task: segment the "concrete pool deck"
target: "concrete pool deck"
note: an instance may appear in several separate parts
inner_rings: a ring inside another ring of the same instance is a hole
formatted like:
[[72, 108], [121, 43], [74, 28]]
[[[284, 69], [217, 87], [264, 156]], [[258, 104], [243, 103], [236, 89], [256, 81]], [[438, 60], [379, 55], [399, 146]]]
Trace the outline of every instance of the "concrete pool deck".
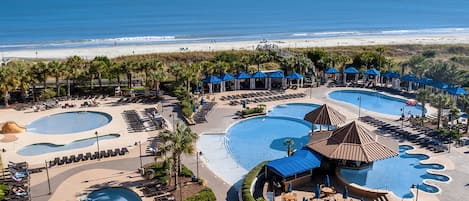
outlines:
[[[62, 112], [86, 110], [106, 112], [114, 117], [110, 124], [97, 129], [100, 135], [115, 133], [121, 134], [121, 138], [110, 143], [99, 143], [102, 150], [119, 147], [128, 147], [131, 153], [127, 156], [101, 160], [100, 162], [92, 161], [52, 168], [49, 173], [53, 182], [53, 193], [52, 197], [47, 196], [47, 184], [44, 172], [31, 175], [31, 181], [33, 200], [44, 201], [59, 194], [70, 193], [69, 189], [61, 187], [81, 180], [68, 180], [68, 178], [85, 171], [90, 174], [95, 170], [101, 174], [110, 176], [115, 175], [116, 171], [100, 171], [105, 170], [117, 170], [126, 172], [134, 172], [138, 167], [138, 150], [133, 144], [138, 141], [145, 142], [148, 138], [158, 133], [128, 133], [126, 124], [122, 117], [123, 110], [135, 109], [139, 112], [145, 108], [156, 106], [143, 104], [130, 104], [115, 106], [111, 104], [118, 98], [109, 98], [105, 101], [100, 101], [102, 106], [90, 108], [76, 108], [64, 109], [58, 108], [40, 112], [5, 110], [0, 110], [0, 122], [13, 120], [21, 125], [25, 125], [43, 116]], [[429, 183], [441, 189], [440, 193], [434, 194], [419, 191], [419, 200], [465, 200], [469, 195], [469, 154], [463, 153], [469, 151], [468, 147], [452, 148], [450, 153], [434, 154], [423, 149], [415, 147], [414, 153], [423, 153], [431, 156], [428, 162], [435, 162], [444, 165], [446, 169], [436, 172], [451, 177], [450, 182], [444, 182], [429, 181]], [[96, 151], [96, 146], [89, 147], [52, 154], [47, 154], [31, 157], [25, 157], [15, 154], [17, 149], [26, 145], [41, 142], [45, 142], [62, 144], [79, 139], [93, 137], [95, 129], [91, 131], [61, 136], [29, 133], [17, 134], [18, 140], [14, 142], [0, 143], [7, 151], [2, 154], [2, 162], [27, 160], [34, 167], [44, 166], [44, 160], [50, 160], [57, 156], [66, 156], [79, 153]], [[229, 95], [247, 93], [251, 91], [237, 91], [210, 95], [210, 99], [214, 99], [217, 103], [207, 117], [208, 123], [198, 124], [190, 127], [197, 133], [224, 133], [228, 127], [239, 120], [234, 118], [235, 112], [241, 110], [242, 106], [229, 106], [227, 101], [220, 101], [219, 97]], [[356, 106], [350, 104], [329, 99], [327, 95], [331, 90], [350, 89], [356, 88], [331, 88], [321, 87], [309, 89], [287, 90], [287, 93], [306, 92], [306, 97], [299, 99], [291, 99], [264, 103], [269, 110], [279, 104], [292, 103], [300, 103], [329, 104], [348, 117], [347, 122], [358, 118], [358, 110]], [[208, 184], [214, 191], [218, 200], [237, 200], [237, 190], [219, 174], [215, 174], [210, 168], [210, 160], [206, 161], [202, 160], [199, 166], [200, 177], [206, 180]], [[362, 116], [369, 115], [382, 119], [397, 122], [398, 116], [380, 114], [362, 109]], [[167, 101], [162, 114], [170, 125], [172, 122], [169, 116], [172, 112], [175, 100]], [[183, 162], [195, 173], [197, 164], [195, 155], [184, 155]], [[73, 190], [76, 195], [86, 191], [88, 187], [77, 185], [77, 189]], [[120, 183], [130, 182], [129, 178], [116, 176]], [[144, 163], [152, 161], [151, 157], [144, 159]], [[84, 101], [67, 101], [79, 104]], [[428, 113], [432, 114], [435, 110], [430, 109]], [[252, 107], [258, 104], [247, 104]], [[101, 183], [106, 180], [95, 181]]]

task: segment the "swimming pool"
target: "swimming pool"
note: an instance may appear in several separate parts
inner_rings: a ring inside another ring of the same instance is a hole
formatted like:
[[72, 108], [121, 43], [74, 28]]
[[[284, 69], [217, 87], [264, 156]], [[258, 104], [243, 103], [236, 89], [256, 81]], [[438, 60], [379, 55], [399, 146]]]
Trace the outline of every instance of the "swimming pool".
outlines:
[[424, 179], [431, 179], [439, 181], [446, 181], [450, 180], [447, 176], [435, 174], [431, 174], [426, 171], [430, 169], [442, 170], [444, 166], [437, 164], [421, 164], [420, 161], [430, 158], [426, 155], [420, 154], [407, 154], [406, 151], [414, 148], [406, 145], [401, 145], [399, 148], [400, 156], [374, 162], [373, 165], [365, 169], [358, 170], [350, 169], [341, 169], [340, 174], [349, 182], [374, 189], [378, 189], [389, 190], [401, 198], [412, 198], [413, 196], [410, 190], [413, 184], [419, 184], [419, 189], [426, 192], [435, 193], [439, 191], [437, 187], [422, 183]]
[[126, 188], [122, 188], [114, 187], [112, 188], [106, 188], [94, 191], [89, 194], [85, 200], [88, 201], [142, 201], [142, 199], [133, 191]]
[[285, 139], [290, 138], [294, 139], [294, 148], [298, 149], [306, 145], [309, 139], [308, 134], [311, 130], [311, 123], [303, 120], [305, 114], [318, 107], [318, 105], [310, 104], [285, 104], [274, 107], [265, 117], [257, 117], [238, 122], [229, 128], [226, 134], [225, 141], [227, 152], [244, 168], [249, 170], [259, 163], [266, 160], [271, 160], [287, 156], [286, 155], [287, 148], [283, 143]]
[[109, 123], [113, 119], [110, 115], [102, 112], [86, 111], [81, 111], [77, 112], [70, 112], [60, 113], [40, 118], [27, 126], [27, 131], [43, 134], [68, 134], [86, 131], [98, 128], [103, 126]]
[[[65, 145], [60, 145], [48, 143], [40, 143], [28, 145], [24, 147], [17, 151], [17, 154], [25, 156], [34, 156], [49, 153], [69, 150], [82, 148], [90, 146], [96, 143], [97, 140], [95, 136], [90, 138], [77, 140]], [[121, 136], [118, 134], [109, 134], [107, 135], [103, 135], [98, 137], [99, 140], [106, 140], [118, 138]]]
[[[353, 104], [357, 106], [360, 106], [359, 96], [361, 99], [361, 108], [371, 111], [385, 114], [396, 115], [400, 116], [404, 112], [405, 115], [411, 114], [416, 115], [421, 115], [421, 105], [413, 106], [407, 106], [406, 100], [385, 95], [380, 93], [368, 91], [360, 90], [339, 90], [328, 93], [328, 96], [332, 99]], [[402, 107], [404, 111], [401, 111]]]

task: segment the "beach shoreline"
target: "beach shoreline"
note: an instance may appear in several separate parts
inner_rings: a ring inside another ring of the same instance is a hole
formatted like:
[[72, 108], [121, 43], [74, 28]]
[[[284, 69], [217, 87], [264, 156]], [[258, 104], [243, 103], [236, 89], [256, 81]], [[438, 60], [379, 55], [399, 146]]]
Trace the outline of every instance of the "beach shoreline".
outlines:
[[62, 48], [58, 49], [30, 49], [5, 51], [1, 52], [1, 57], [6, 58], [33, 59], [61, 59], [75, 55], [88, 59], [92, 59], [96, 56], [105, 56], [112, 58], [123, 56], [159, 53], [186, 52], [205, 52], [216, 51], [239, 50], [254, 50], [258, 45], [273, 44], [281, 48], [306, 48], [323, 47], [346, 46], [362, 46], [385, 45], [402, 45], [406, 44], [413, 45], [418, 44], [422, 45], [443, 44], [469, 44], [469, 33], [462, 33], [458, 34], [436, 34], [414, 35], [396, 35], [364, 36], [335, 37], [323, 38], [283, 39], [264, 41], [244, 41], [222, 42], [208, 42], [186, 43], [163, 44], [121, 45], [102, 47]]

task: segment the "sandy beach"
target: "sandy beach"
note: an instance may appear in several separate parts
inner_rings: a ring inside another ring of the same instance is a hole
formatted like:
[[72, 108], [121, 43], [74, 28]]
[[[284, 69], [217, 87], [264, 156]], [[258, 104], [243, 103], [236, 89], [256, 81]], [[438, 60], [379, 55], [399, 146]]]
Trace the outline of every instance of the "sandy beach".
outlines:
[[81, 48], [59, 49], [34, 49], [24, 50], [4, 51], [1, 55], [6, 58], [19, 58], [32, 59], [36, 58], [59, 59], [74, 55], [77, 55], [86, 59], [90, 59], [96, 56], [107, 56], [111, 58], [128, 55], [139, 54], [176, 52], [199, 51], [241, 50], [253, 50], [260, 44], [275, 44], [282, 48], [296, 48], [319, 47], [344, 46], [379, 45], [416, 44], [469, 44], [469, 34], [439, 34], [437, 35], [394, 35], [372, 36], [341, 37], [323, 38], [300, 39], [278, 40], [273, 40], [262, 43], [258, 41], [214, 42], [210, 43], [184, 43], [166, 44], [144, 45], [127, 45], [107, 47], [91, 47]]

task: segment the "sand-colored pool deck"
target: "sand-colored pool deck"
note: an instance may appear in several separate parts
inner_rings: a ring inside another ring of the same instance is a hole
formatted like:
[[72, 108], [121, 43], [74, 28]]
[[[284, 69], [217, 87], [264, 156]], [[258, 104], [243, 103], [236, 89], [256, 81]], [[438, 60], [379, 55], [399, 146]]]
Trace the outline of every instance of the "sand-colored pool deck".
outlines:
[[[76, 200], [85, 194], [103, 184], [110, 186], [129, 186], [132, 190], [134, 182], [143, 179], [135, 172], [139, 165], [139, 152], [135, 142], [142, 142], [146, 148], [148, 138], [156, 136], [159, 132], [128, 133], [127, 125], [122, 115], [123, 110], [135, 110], [140, 112], [149, 107], [157, 107], [161, 111], [161, 106], [133, 103], [122, 105], [112, 104], [119, 98], [110, 98], [106, 100], [100, 100], [100, 106], [89, 108], [71, 108], [67, 109], [57, 108], [40, 112], [7, 110], [0, 110], [0, 122], [14, 121], [21, 125], [27, 125], [33, 121], [48, 115], [71, 111], [98, 111], [110, 114], [113, 118], [110, 123], [97, 129], [78, 133], [62, 135], [54, 135], [38, 134], [30, 132], [15, 135], [18, 139], [13, 142], [0, 142], [1, 147], [7, 149], [2, 155], [2, 160], [4, 164], [10, 161], [27, 161], [34, 167], [44, 166], [44, 161], [56, 157], [96, 151], [96, 144], [88, 147], [55, 153], [51, 153], [35, 156], [21, 156], [15, 153], [20, 148], [27, 145], [44, 142], [58, 144], [66, 144], [76, 140], [93, 137], [96, 130], [101, 135], [116, 133], [121, 134], [119, 138], [111, 140], [104, 140], [99, 142], [101, 150], [111, 149], [121, 147], [129, 147], [130, 155], [105, 159], [98, 161], [91, 161], [51, 168], [49, 172], [51, 178], [55, 183], [52, 195], [43, 195], [47, 193], [46, 177], [44, 172], [32, 175], [31, 182], [33, 197], [37, 194], [34, 200]], [[238, 91], [234, 92], [226, 92], [207, 95], [209, 100], [215, 100], [217, 104], [207, 116], [208, 122], [191, 126], [192, 130], [200, 134], [209, 133], [218, 133], [219, 139], [215, 138], [216, 142], [197, 143], [198, 150], [203, 152], [199, 166], [200, 176], [208, 181], [208, 186], [214, 190], [218, 200], [235, 200], [236, 190], [233, 186], [247, 170], [240, 168], [223, 147], [223, 133], [233, 124], [239, 121], [234, 114], [242, 109], [242, 106], [230, 106], [227, 101], [219, 101], [220, 96], [247, 93], [251, 91]], [[450, 182], [441, 182], [430, 180], [424, 182], [439, 187], [440, 192], [433, 194], [419, 191], [419, 200], [466, 200], [469, 196], [469, 156], [467, 147], [451, 148], [451, 152], [436, 154], [420, 148], [416, 147], [410, 153], [422, 153], [431, 156], [425, 163], [439, 163], [446, 167], [442, 170], [431, 170], [438, 174], [443, 174], [450, 177]], [[354, 105], [329, 99], [327, 95], [330, 91], [344, 88], [331, 88], [322, 87], [293, 90], [287, 90], [287, 93], [306, 93], [305, 98], [291, 99], [264, 103], [269, 110], [279, 104], [292, 103], [309, 103], [320, 104], [327, 103], [348, 117], [347, 121], [357, 120], [358, 116], [358, 108]], [[362, 116], [369, 115], [397, 124], [399, 116], [381, 114], [361, 109]], [[195, 174], [197, 164], [195, 155], [185, 155], [182, 160]], [[169, 115], [174, 115], [172, 106], [168, 101], [162, 115], [171, 127], [172, 121]], [[144, 158], [144, 164], [153, 161], [151, 157]], [[436, 112], [434, 108], [428, 108], [428, 115]], [[74, 101], [78, 106], [84, 101]], [[257, 104], [247, 104], [252, 107]], [[369, 129], [376, 129], [368, 125]]]

